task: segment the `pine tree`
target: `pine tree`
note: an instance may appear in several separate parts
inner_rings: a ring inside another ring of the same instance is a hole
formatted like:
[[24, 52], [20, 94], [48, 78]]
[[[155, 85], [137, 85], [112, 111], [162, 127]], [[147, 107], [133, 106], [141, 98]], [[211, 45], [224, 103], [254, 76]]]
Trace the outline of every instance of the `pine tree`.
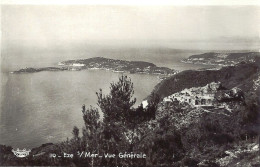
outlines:
[[132, 108], [136, 101], [136, 98], [132, 99], [134, 92], [133, 88], [133, 84], [130, 79], [127, 76], [123, 75], [119, 78], [119, 81], [115, 83], [111, 83], [110, 90], [110, 94], [108, 95], [103, 95], [101, 88], [99, 93], [97, 93], [98, 99], [98, 105], [101, 109], [104, 115], [104, 123], [120, 123], [125, 124], [129, 115], [132, 110]]

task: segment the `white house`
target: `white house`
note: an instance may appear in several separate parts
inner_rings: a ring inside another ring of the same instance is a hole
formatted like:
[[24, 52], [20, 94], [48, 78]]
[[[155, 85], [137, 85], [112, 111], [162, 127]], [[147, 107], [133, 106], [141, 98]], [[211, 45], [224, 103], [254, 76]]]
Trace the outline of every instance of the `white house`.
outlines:
[[85, 64], [75, 63], [73, 63], [72, 66], [79, 67], [85, 66]]

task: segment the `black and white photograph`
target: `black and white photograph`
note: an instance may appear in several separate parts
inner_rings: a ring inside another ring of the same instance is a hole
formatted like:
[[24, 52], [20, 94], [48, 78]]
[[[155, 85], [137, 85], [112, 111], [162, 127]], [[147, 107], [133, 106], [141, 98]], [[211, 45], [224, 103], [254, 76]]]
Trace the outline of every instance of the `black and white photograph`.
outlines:
[[130, 2], [125, 0], [91, 1], [38, 1], [10, 1], [4, 0], [1, 4], [1, 23], [0, 94], [0, 166], [51, 166], [116, 167], [260, 167], [260, 153], [259, 149], [260, 137], [260, 1], [230, 0], [204, 0], [193, 1], [187, 0]]

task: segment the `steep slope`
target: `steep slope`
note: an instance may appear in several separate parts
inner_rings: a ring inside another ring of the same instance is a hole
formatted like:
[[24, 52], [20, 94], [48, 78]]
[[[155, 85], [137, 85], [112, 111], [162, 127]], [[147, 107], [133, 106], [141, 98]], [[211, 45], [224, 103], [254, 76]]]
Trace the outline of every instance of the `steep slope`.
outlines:
[[166, 79], [159, 83], [152, 92], [158, 94], [162, 98], [168, 96], [172, 94], [180, 91], [186, 88], [197, 87], [201, 87], [211, 82], [221, 82], [222, 86], [228, 89], [230, 89], [236, 86], [244, 91], [248, 91], [252, 88], [254, 84], [254, 80], [257, 80], [259, 77], [259, 69], [260, 63], [257, 61], [253, 63], [241, 63], [235, 66], [224, 67], [219, 70], [214, 70], [196, 71], [192, 70], [184, 71]]

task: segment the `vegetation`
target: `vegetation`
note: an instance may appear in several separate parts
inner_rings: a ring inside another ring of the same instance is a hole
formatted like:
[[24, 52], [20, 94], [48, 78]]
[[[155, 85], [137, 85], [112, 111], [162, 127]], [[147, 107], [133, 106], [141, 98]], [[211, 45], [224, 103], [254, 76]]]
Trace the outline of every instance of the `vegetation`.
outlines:
[[[83, 119], [85, 124], [81, 131], [77, 126], [72, 129], [73, 138], [63, 142], [55, 144], [45, 144], [38, 148], [34, 148], [30, 156], [24, 159], [19, 159], [14, 156], [11, 151], [11, 147], [0, 146], [0, 151], [4, 153], [0, 155], [0, 165], [50, 165], [91, 166], [188, 166], [195, 167], [200, 163], [206, 166], [218, 166], [221, 164], [235, 164], [238, 160], [233, 158], [226, 160], [228, 156], [226, 150], [235, 150], [241, 147], [241, 143], [244, 145], [249, 145], [252, 152], [248, 151], [237, 155], [237, 157], [245, 157], [242, 164], [246, 164], [249, 160], [253, 160], [254, 165], [260, 165], [257, 161], [257, 155], [249, 143], [256, 143], [258, 133], [247, 128], [256, 123], [259, 116], [259, 103], [255, 100], [258, 95], [251, 91], [249, 92], [241, 92], [241, 97], [225, 100], [228, 105], [232, 105], [233, 111], [229, 112], [224, 109], [216, 109], [192, 108], [187, 105], [174, 102], [168, 104], [160, 102], [163, 93], [158, 96], [155, 90], [149, 99], [149, 105], [145, 108], [141, 105], [136, 108], [133, 107], [136, 101], [133, 97], [134, 93], [134, 88], [130, 78], [126, 76], [121, 76], [118, 82], [111, 83], [110, 88], [110, 94], [104, 95], [101, 89], [96, 94], [99, 108], [82, 106]], [[242, 78], [247, 82], [250, 73], [258, 68], [255, 66], [249, 66], [241, 65], [242, 71], [232, 67], [234, 71], [230, 72], [226, 69], [222, 70], [218, 77], [214, 72], [205, 71], [204, 73], [210, 74], [208, 80], [221, 78], [224, 75], [228, 75], [224, 83], [228, 89]], [[174, 85], [169, 88], [175, 91], [182, 88], [182, 84], [192, 86], [205, 82], [197, 80], [186, 84], [184, 81], [190, 81], [189, 76], [180, 75], [184, 78], [181, 85], [179, 76], [173, 77], [168, 80], [162, 83], [165, 87], [169, 87], [169, 83]], [[126, 152], [131, 153], [141, 153], [146, 154], [146, 158], [120, 158], [117, 154]], [[70, 158], [63, 157], [59, 158], [50, 157], [50, 154], [61, 154], [62, 152], [75, 155]], [[93, 154], [103, 155], [101, 157], [96, 157], [92, 156], [84, 157], [86, 152]], [[198, 73], [189, 71], [184, 74]], [[109, 153], [112, 157], [104, 157]], [[249, 96], [248, 93], [250, 93], [251, 98], [243, 98]], [[229, 77], [231, 83], [226, 82]], [[237, 72], [242, 72], [239, 77]], [[197, 76], [202, 76], [200, 72]], [[114, 158], [112, 154], [116, 155]]]
[[170, 95], [180, 91], [186, 88], [196, 87], [200, 87], [204, 86], [209, 83], [214, 82], [221, 82], [222, 86], [228, 89], [232, 89], [234, 87], [239, 87], [242, 91], [247, 92], [251, 90], [253, 84], [253, 80], [258, 78], [258, 76], [260, 69], [260, 61], [256, 61], [255, 63], [248, 63], [244, 64], [242, 63], [238, 65], [234, 66], [224, 67], [219, 70], [209, 70], [197, 71], [189, 70], [181, 72], [164, 80], [157, 85], [153, 91], [156, 95], [157, 94], [162, 98]]

